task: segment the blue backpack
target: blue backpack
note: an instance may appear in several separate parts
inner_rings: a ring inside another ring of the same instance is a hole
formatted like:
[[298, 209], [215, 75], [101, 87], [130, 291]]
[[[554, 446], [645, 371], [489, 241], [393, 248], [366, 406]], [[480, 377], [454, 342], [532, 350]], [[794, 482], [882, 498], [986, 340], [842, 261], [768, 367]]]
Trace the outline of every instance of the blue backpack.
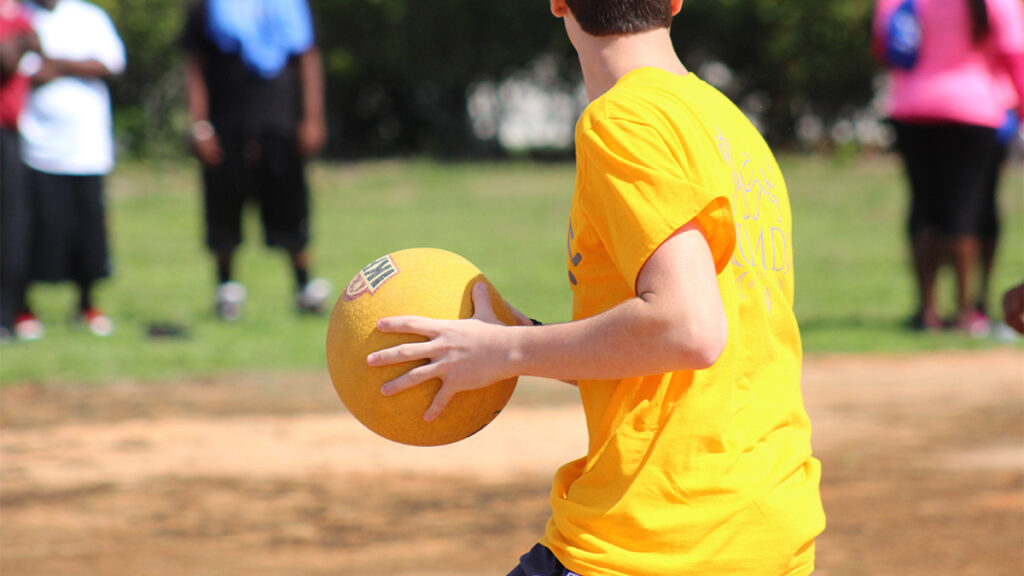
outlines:
[[1002, 124], [997, 130], [996, 136], [999, 143], [1005, 145], [1009, 143], [1017, 133], [1021, 122], [1015, 110], [1008, 110]]
[[904, 0], [890, 17], [887, 28], [885, 51], [886, 60], [891, 67], [906, 70], [912, 69], [917, 62], [922, 40], [922, 30], [915, 0]]

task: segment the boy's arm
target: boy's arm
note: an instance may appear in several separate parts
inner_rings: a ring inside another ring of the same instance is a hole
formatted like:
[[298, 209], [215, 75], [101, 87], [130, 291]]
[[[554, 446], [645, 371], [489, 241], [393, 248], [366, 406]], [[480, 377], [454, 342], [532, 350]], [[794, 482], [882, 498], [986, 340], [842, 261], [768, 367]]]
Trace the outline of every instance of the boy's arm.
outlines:
[[528, 375], [566, 380], [627, 378], [683, 370], [703, 369], [714, 364], [726, 344], [728, 326], [719, 291], [713, 258], [699, 225], [691, 221], [657, 248], [640, 271], [636, 285], [636, 296], [597, 316], [561, 324], [507, 327], [499, 323], [490, 308], [485, 288], [474, 290], [475, 317], [469, 320], [445, 321], [414, 317], [383, 318], [377, 326], [383, 332], [414, 333], [431, 339], [427, 342], [401, 345], [369, 355], [368, 365], [379, 366], [429, 358], [430, 363], [413, 369], [383, 386], [382, 394], [393, 394], [437, 377], [444, 383], [424, 418], [434, 420], [457, 392], [484, 387], [511, 376]]

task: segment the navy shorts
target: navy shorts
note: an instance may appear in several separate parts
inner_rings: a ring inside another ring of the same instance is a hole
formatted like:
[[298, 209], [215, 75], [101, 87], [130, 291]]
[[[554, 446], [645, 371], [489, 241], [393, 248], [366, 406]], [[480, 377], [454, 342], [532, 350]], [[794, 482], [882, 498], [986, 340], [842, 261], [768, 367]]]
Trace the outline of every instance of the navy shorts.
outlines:
[[537, 544], [527, 553], [520, 558], [520, 564], [506, 576], [582, 576], [566, 569], [558, 560], [550, 550], [541, 544]]
[[305, 160], [300, 155], [295, 137], [268, 135], [254, 136], [226, 133], [220, 135], [224, 156], [221, 164], [203, 169], [206, 245], [215, 252], [231, 251], [242, 242], [242, 209], [249, 200], [255, 201], [259, 206], [266, 246], [296, 251], [305, 248], [309, 240], [309, 196], [305, 172]]

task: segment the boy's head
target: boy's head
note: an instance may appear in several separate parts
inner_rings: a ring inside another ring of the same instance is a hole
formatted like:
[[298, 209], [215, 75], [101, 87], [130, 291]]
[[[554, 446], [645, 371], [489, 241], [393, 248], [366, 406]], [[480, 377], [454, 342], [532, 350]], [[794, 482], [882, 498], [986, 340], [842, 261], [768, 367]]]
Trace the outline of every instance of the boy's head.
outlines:
[[669, 28], [674, 14], [679, 10], [674, 5], [682, 0], [563, 0], [582, 30], [593, 36], [601, 36], [633, 34], [660, 28]]

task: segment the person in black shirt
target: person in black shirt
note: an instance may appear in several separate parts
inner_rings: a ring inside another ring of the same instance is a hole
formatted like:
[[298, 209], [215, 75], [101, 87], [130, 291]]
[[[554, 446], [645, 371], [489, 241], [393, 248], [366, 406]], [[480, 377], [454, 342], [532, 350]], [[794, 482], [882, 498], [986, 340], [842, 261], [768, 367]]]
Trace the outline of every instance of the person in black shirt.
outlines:
[[201, 0], [190, 7], [181, 41], [187, 53], [185, 72], [187, 97], [192, 123], [192, 149], [202, 165], [206, 242], [216, 261], [217, 273], [216, 311], [223, 320], [239, 319], [246, 294], [244, 286], [232, 278], [233, 255], [242, 241], [241, 218], [244, 204], [250, 198], [258, 201], [266, 246], [283, 249], [289, 254], [296, 281], [296, 305], [299, 312], [322, 313], [331, 288], [327, 280], [310, 278], [308, 249], [310, 205], [305, 170], [306, 160], [320, 151], [325, 141], [322, 62], [315, 40], [311, 14], [306, 0]]

